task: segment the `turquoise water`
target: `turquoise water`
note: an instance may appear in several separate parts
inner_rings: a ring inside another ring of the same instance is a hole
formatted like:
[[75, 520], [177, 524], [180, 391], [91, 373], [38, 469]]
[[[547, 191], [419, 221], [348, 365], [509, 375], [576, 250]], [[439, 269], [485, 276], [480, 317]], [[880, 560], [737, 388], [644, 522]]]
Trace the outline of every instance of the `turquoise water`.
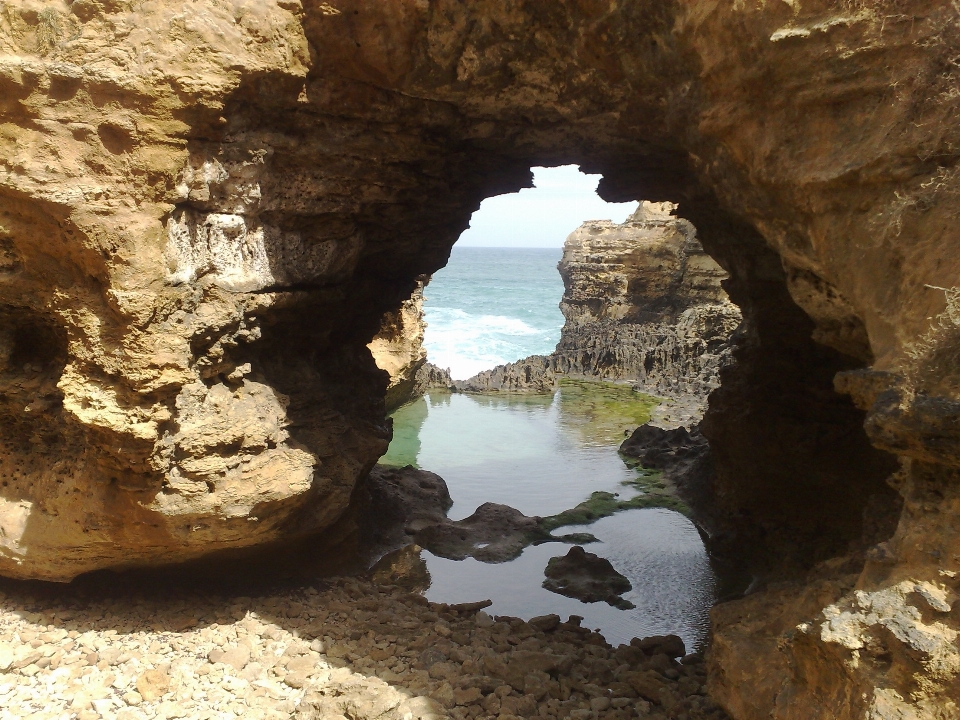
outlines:
[[[414, 464], [443, 476], [454, 502], [449, 514], [454, 520], [468, 517], [484, 501], [513, 506], [528, 515], [548, 516], [576, 506], [596, 490], [618, 493], [625, 499], [636, 494], [631, 484], [648, 475], [626, 464], [616, 449], [626, 433], [647, 420], [656, 400], [612, 384], [565, 382], [554, 395], [481, 396], [435, 393], [402, 407], [394, 415], [395, 438], [382, 462], [397, 465]], [[581, 531], [594, 534], [601, 542], [585, 546], [591, 552], [607, 558], [634, 586], [626, 596], [637, 608], [621, 611], [603, 603], [586, 604], [542, 589], [543, 571], [550, 557], [565, 555], [569, 547], [555, 542], [527, 548], [517, 560], [489, 566], [474, 560], [452, 561], [422, 552], [432, 579], [426, 595], [433, 601], [464, 602], [490, 598], [494, 602], [490, 613], [529, 617], [549, 613], [582, 615], [585, 625], [599, 630], [614, 644], [638, 637], [669, 633], [679, 634], [690, 648], [703, 646], [708, 630], [708, 611], [714, 600], [715, 580], [704, 545], [694, 524], [685, 515], [662, 508], [628, 510], [586, 526], [567, 526], [556, 534]]]
[[427, 324], [424, 343], [430, 361], [440, 367], [449, 368], [454, 379], [465, 379], [483, 370], [536, 354], [550, 354], [556, 346], [564, 320], [558, 305], [563, 293], [563, 284], [556, 266], [562, 255], [562, 248], [495, 248], [454, 246], [448, 265], [436, 273], [425, 291], [425, 317]]
[[552, 515], [575, 506], [596, 491], [631, 493], [622, 483], [636, 481], [640, 473], [626, 465], [616, 449], [626, 434], [647, 420], [656, 399], [631, 391], [629, 387], [594, 383], [564, 382], [561, 390], [552, 395], [518, 394], [498, 396], [434, 393], [404, 406], [394, 413], [394, 439], [380, 463], [397, 466], [412, 465], [437, 473], [448, 483], [454, 502], [448, 516], [455, 520], [470, 516], [483, 502], [505, 503], [528, 515]]

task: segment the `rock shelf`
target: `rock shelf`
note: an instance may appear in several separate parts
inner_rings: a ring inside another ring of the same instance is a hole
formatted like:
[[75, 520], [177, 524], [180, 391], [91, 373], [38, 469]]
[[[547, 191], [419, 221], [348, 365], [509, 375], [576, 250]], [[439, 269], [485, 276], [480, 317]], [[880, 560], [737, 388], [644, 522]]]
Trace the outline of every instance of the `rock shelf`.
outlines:
[[677, 638], [652, 638], [613, 648], [598, 634], [555, 615], [525, 620], [486, 615], [480, 603], [453, 606], [426, 602], [424, 596], [354, 578], [337, 578], [314, 585], [251, 596], [175, 590], [158, 594], [101, 594], [95, 599], [48, 589], [9, 588], [0, 601], [0, 718], [127, 720], [146, 718], [342, 719], [527, 718], [723, 720], [726, 716], [706, 694], [704, 665], [697, 654], [675, 659], [684, 650]]

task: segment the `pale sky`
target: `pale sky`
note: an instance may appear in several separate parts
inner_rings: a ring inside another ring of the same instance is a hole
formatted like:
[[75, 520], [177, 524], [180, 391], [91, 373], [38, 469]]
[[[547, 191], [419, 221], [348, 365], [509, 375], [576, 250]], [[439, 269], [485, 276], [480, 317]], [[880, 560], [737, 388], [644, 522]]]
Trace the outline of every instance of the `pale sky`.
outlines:
[[512, 247], [562, 247], [566, 237], [584, 221], [608, 219], [621, 224], [636, 208], [639, 203], [606, 203], [595, 193], [601, 175], [584, 175], [573, 165], [552, 168], [532, 167], [535, 187], [521, 190], [517, 193], [487, 198], [473, 215], [469, 227], [460, 237], [457, 244], [463, 246]]

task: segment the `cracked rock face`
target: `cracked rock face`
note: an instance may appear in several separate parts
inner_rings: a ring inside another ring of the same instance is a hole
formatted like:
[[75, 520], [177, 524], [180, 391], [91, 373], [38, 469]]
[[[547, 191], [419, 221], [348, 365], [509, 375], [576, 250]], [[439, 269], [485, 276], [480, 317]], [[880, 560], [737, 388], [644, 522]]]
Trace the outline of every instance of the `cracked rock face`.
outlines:
[[[956, 717], [956, 676], [932, 645], [917, 647], [869, 618], [858, 622], [865, 646], [855, 650], [816, 631], [833, 611], [874, 614], [858, 602], [908, 583], [950, 595], [957, 574], [956, 427], [958, 242], [957, 9], [931, 0], [781, 3], [533, 1], [195, 0], [6, 0], [0, 14], [0, 573], [63, 581], [90, 569], [175, 561], [323, 530], [343, 514], [357, 478], [368, 472], [390, 438], [382, 403], [388, 380], [367, 349], [386, 312], [397, 311], [420, 277], [437, 271], [482, 198], [530, 185], [530, 166], [575, 162], [605, 176], [599, 190], [609, 200], [671, 201], [696, 226], [702, 247], [730, 275], [723, 286], [744, 317], [733, 366], [723, 370], [702, 427], [716, 464], [716, 508], [727, 518], [732, 548], [762, 574], [781, 568], [780, 584], [716, 609], [710, 687], [736, 718]], [[900, 616], [957, 630], [954, 614], [927, 607], [921, 592], [904, 592]], [[874, 371], [845, 383], [860, 408], [832, 388], [836, 373]], [[901, 513], [896, 530], [875, 518]]]
[[566, 241], [559, 268], [566, 287], [561, 305], [566, 320], [558, 347], [551, 358], [556, 369], [568, 375], [633, 380], [652, 392], [669, 396], [687, 394], [702, 398], [719, 385], [718, 370], [730, 358], [730, 338], [742, 319], [739, 308], [730, 301], [720, 284], [727, 274], [704, 251], [690, 222], [673, 216], [674, 204], [645, 202], [620, 226], [608, 221], [590, 221], [580, 226]]

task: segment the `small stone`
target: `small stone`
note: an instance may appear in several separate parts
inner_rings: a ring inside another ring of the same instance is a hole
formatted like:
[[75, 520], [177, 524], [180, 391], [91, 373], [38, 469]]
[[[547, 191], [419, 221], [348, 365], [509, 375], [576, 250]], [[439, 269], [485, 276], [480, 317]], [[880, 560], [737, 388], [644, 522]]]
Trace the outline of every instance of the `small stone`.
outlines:
[[650, 655], [663, 654], [671, 658], [677, 658], [686, 656], [686, 650], [683, 641], [679, 636], [673, 635], [667, 635], [663, 636], [653, 636], [642, 639], [639, 643], [640, 649]]
[[242, 670], [250, 660], [251, 654], [250, 648], [245, 645], [240, 645], [224, 652], [220, 660], [223, 663], [232, 667], [238, 671]]
[[445, 708], [452, 708], [455, 704], [455, 700], [454, 691], [449, 682], [444, 682], [429, 695]]
[[287, 665], [288, 672], [301, 673], [308, 676], [312, 674], [316, 671], [317, 661], [309, 656], [300, 656], [290, 661]]
[[478, 627], [483, 628], [489, 628], [493, 626], [494, 622], [493, 618], [486, 613], [481, 611], [476, 614], [475, 618], [475, 622]]
[[559, 615], [553, 614], [535, 617], [530, 619], [529, 624], [541, 632], [550, 632], [554, 630], [559, 626], [561, 619]]
[[453, 692], [455, 704], [460, 706], [473, 704], [479, 701], [482, 696], [480, 689], [476, 687], [472, 687], [468, 688], [456, 688]]
[[144, 700], [150, 702], [158, 699], [166, 693], [169, 689], [170, 680], [168, 675], [164, 672], [158, 669], [147, 670], [136, 680], [136, 688]]
[[93, 708], [100, 716], [104, 716], [112, 712], [114, 704], [112, 700], [108, 699], [98, 699], [92, 701]]
[[593, 712], [601, 712], [610, 708], [611, 704], [610, 698], [605, 696], [592, 698], [590, 701], [590, 707]]
[[123, 694], [122, 699], [127, 705], [132, 706], [139, 706], [143, 702], [143, 698], [139, 692], [134, 691], [130, 691]]
[[297, 689], [303, 688], [308, 683], [308, 678], [306, 674], [302, 672], [289, 672], [284, 676], [283, 681], [289, 687]]
[[449, 626], [443, 623], [439, 623], [435, 625], [434, 630], [438, 635], [445, 638], [450, 636], [452, 632]]
[[162, 702], [157, 709], [157, 717], [162, 718], [182, 718], [188, 716], [188, 711], [179, 703], [172, 700]]
[[650, 670], [642, 672], [628, 673], [623, 677], [626, 681], [641, 697], [654, 702], [660, 702], [660, 691], [663, 686], [660, 674]]
[[400, 705], [397, 710], [401, 717], [407, 717], [408, 713], [413, 720], [439, 720], [444, 716], [443, 709], [435, 700], [425, 697], [416, 697], [405, 700]]
[[240, 674], [240, 678], [248, 682], [252, 682], [261, 678], [264, 672], [263, 666], [257, 662], [250, 662], [243, 670]]

